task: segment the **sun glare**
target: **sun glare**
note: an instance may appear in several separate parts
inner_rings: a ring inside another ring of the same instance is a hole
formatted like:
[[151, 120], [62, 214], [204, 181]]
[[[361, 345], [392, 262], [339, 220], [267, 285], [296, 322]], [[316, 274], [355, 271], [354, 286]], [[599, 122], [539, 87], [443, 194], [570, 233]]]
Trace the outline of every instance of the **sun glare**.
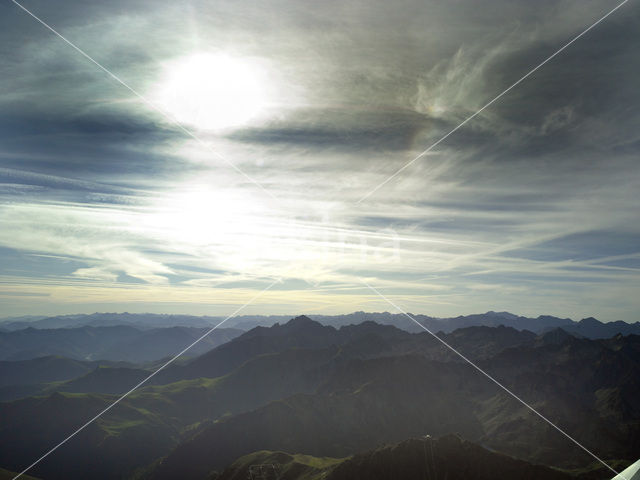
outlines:
[[245, 124], [259, 116], [266, 106], [266, 76], [264, 70], [254, 61], [223, 55], [202, 53], [181, 58], [168, 64], [163, 79], [160, 81], [156, 97], [159, 104], [179, 121], [204, 130], [218, 130]]

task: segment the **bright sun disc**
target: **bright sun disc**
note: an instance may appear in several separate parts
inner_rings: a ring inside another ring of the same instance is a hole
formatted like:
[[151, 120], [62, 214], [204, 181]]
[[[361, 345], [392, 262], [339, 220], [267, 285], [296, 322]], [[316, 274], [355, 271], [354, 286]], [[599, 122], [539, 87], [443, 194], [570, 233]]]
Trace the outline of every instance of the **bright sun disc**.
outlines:
[[242, 125], [255, 118], [264, 110], [266, 101], [264, 72], [256, 65], [245, 60], [234, 58], [225, 55], [198, 54], [176, 60], [169, 65], [164, 79], [161, 83], [158, 94], [158, 103], [179, 121], [200, 129], [213, 130]]

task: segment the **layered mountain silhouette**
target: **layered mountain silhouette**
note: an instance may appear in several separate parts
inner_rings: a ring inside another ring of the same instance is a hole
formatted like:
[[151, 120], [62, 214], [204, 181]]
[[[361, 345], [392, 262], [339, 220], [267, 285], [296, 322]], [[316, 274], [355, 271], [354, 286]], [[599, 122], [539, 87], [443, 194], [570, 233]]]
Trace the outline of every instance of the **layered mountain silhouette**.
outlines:
[[[392, 478], [423, 478], [422, 464], [416, 458], [419, 445], [435, 448], [431, 466], [453, 478], [504, 478], [491, 473], [503, 463], [504, 471], [527, 478], [569, 478], [585, 468], [581, 478], [609, 478], [605, 472], [591, 470], [592, 458], [424, 331], [419, 334], [371, 321], [335, 328], [301, 316], [282, 324], [255, 328], [180, 365], [171, 366], [154, 377], [151, 384], [137, 390], [29, 473], [43, 479], [82, 478], [208, 479], [215, 470], [223, 478], [231, 478], [250, 462], [260, 463], [277, 454], [289, 466], [287, 478], [311, 478], [318, 473], [331, 478], [363, 478], [380, 467], [417, 476]], [[625, 466], [640, 457], [640, 337], [619, 335], [599, 340], [579, 338], [557, 328], [541, 335], [508, 327], [473, 326], [438, 335], [603, 458]], [[68, 379], [43, 374], [38, 378], [54, 392], [0, 404], [0, 466], [17, 472], [129, 389], [150, 371], [129, 365], [80, 362], [66, 365]], [[459, 455], [478, 459], [477, 473]]]
[[[136, 363], [154, 361], [176, 353], [204, 334], [209, 328], [181, 327], [142, 329], [125, 325], [103, 327], [86, 326], [75, 328], [38, 329], [30, 327], [25, 329], [4, 332], [0, 332], [0, 360], [26, 360], [47, 356], [61, 356], [79, 360], [101, 360], [122, 361]], [[243, 333], [241, 330], [220, 328], [208, 336], [191, 351], [192, 355], [202, 353]]]
[[12, 400], [31, 395], [41, 394], [63, 387], [68, 381], [69, 385], [72, 380], [92, 375], [101, 367], [129, 367], [133, 365], [122, 362], [100, 361], [81, 361], [64, 357], [54, 356], [48, 356], [22, 361], [0, 361], [0, 401]]
[[[441, 318], [418, 314], [413, 316], [417, 321], [434, 332], [442, 331], [448, 333], [457, 329], [475, 326], [484, 326], [495, 327], [501, 325], [519, 330], [527, 330], [539, 334], [555, 328], [561, 328], [576, 335], [594, 339], [611, 337], [617, 334], [640, 334], [640, 322], [630, 323], [619, 321], [605, 323], [591, 317], [579, 321], [547, 315], [541, 315], [535, 318], [517, 315], [507, 312], [490, 311], [485, 313], [445, 318]], [[44, 329], [116, 326], [126, 325], [142, 329], [176, 327], [209, 327], [226, 319], [222, 317], [203, 316], [114, 313], [96, 313], [81, 315], [69, 315], [50, 317], [28, 317], [0, 319], [0, 331], [10, 331], [28, 328]], [[386, 312], [372, 313], [360, 311], [344, 315], [312, 315], [312, 319], [328, 326], [338, 327], [371, 321], [392, 326], [415, 333], [424, 330], [404, 315]], [[242, 315], [226, 320], [224, 327], [248, 330], [257, 326], [270, 327], [277, 323], [285, 323], [292, 317], [283, 315], [264, 316], [258, 315]]]
[[86, 326], [100, 327], [111, 326], [133, 326], [139, 328], [166, 328], [179, 326], [190, 327], [208, 327], [221, 321], [219, 317], [179, 315], [143, 314], [119, 313], [96, 313], [92, 314], [65, 315], [49, 317], [45, 316], [23, 317], [0, 319], [0, 327], [6, 330], [20, 330], [29, 327], [39, 329], [74, 328]]

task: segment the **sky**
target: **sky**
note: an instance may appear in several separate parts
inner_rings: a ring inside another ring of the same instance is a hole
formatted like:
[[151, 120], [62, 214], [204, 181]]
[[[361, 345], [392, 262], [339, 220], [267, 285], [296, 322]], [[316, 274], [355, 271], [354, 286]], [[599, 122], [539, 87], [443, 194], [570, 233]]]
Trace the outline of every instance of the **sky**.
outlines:
[[225, 315], [256, 297], [243, 313], [266, 314], [337, 313], [393, 310], [362, 283], [367, 282], [407, 310], [438, 317], [497, 310], [521, 314], [640, 321], [640, 132], [639, 93], [640, 4], [630, 1], [397, 175], [392, 175], [618, 4], [609, 0], [511, 1], [351, 0], [315, 2], [305, 0], [195, 1], [61, 1], [25, 0], [21, 4], [76, 47], [65, 42], [12, 2], [0, 2], [0, 316], [37, 315], [118, 311]]

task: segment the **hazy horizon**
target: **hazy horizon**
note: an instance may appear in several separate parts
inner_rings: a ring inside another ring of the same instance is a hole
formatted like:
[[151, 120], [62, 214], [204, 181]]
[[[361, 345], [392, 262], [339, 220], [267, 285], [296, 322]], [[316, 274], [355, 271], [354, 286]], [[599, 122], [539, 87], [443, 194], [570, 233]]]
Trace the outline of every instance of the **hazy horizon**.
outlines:
[[[143, 315], [192, 316], [198, 318], [225, 318], [226, 314], [218, 315], [210, 313], [196, 314], [187, 314], [178, 312], [174, 313], [146, 311], [89, 311], [85, 312], [80, 312], [64, 313], [53, 315], [42, 315], [36, 314], [30, 315], [4, 316], [0, 317], [0, 322], [23, 318], [42, 318], [62, 316], [118, 315]], [[520, 317], [528, 318], [551, 317], [562, 319], [568, 319], [574, 322], [589, 318], [595, 318], [601, 322], [606, 323], [620, 321], [620, 319], [609, 320], [590, 316], [577, 318], [555, 315], [548, 313], [541, 313], [533, 315], [526, 315], [514, 312], [499, 310], [490, 310], [456, 314], [445, 316], [440, 316], [418, 311], [408, 311], [408, 315], [417, 316], [421, 315], [437, 319], [441, 319], [461, 317], [474, 315], [497, 314], [508, 314]], [[355, 310], [332, 314], [322, 313], [303, 312], [293, 313], [249, 313], [243, 312], [233, 316], [228, 319], [247, 317], [286, 317], [291, 319], [302, 316], [315, 317], [313, 316], [332, 317], [347, 316], [355, 314], [376, 315], [403, 315], [402, 313], [387, 310], [381, 311], [369, 311]], [[630, 324], [640, 322], [639, 320], [634, 322], [625, 322]]]

